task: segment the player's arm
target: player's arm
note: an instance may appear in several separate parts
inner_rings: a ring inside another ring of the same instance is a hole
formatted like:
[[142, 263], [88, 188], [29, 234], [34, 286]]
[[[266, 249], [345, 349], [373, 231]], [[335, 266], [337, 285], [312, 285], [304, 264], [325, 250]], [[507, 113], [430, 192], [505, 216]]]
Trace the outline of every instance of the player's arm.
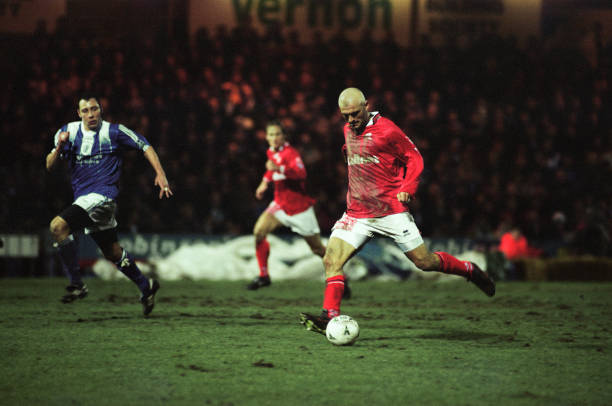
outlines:
[[116, 128], [117, 142], [125, 148], [134, 149], [138, 149], [144, 152], [144, 156], [153, 168], [156, 174], [154, 184], [160, 188], [159, 194], [159, 198], [167, 197], [168, 198], [174, 194], [171, 190], [164, 170], [157, 154], [153, 147], [148, 142], [144, 136], [135, 132], [120, 123]]
[[173, 193], [170, 188], [165, 172], [162, 166], [158, 156], [152, 145], [145, 149], [144, 154], [145, 158], [147, 159], [153, 168], [156, 174], [155, 180], [154, 184], [160, 188], [159, 196], [160, 200], [164, 196], [168, 198], [173, 195]]
[[394, 133], [394, 138], [395, 150], [398, 158], [405, 163], [405, 175], [397, 195], [398, 200], [402, 202], [409, 202], [416, 192], [419, 184], [419, 177], [423, 169], [423, 159], [419, 151], [409, 138], [403, 133], [403, 132], [399, 131]]
[[269, 181], [264, 177], [257, 188], [255, 194], [256, 199], [261, 200], [264, 196], [265, 193], [268, 188], [269, 184]]
[[55, 143], [56, 145], [54, 149], [47, 155], [46, 160], [46, 167], [47, 171], [51, 171], [61, 156], [61, 151], [68, 141], [69, 137], [69, 132], [59, 130], [55, 137]]
[[[255, 197], [260, 201], [263, 197], [265, 192], [268, 188], [269, 187], [269, 183], [273, 181], [273, 171], [268, 169], [267, 169], [262, 179], [262, 180], [258, 186], [255, 193]], [[268, 165], [266, 163], [266, 169]], [[270, 162], [269, 159], [268, 162]]]
[[58, 148], [56, 146], [46, 157], [46, 167], [47, 171], [51, 171], [57, 162], [60, 157], [60, 153]]
[[265, 166], [267, 171], [270, 172], [278, 171], [280, 168], [280, 166], [270, 159], [269, 158], [266, 162]]
[[301, 158], [298, 154], [294, 154], [287, 161], [282, 163], [278, 168], [277, 171], [285, 175], [289, 179], [305, 179], [307, 175], [305, 167]]
[[408, 151], [406, 155], [408, 158], [406, 164], [406, 173], [404, 179], [400, 188], [400, 193], [404, 192], [409, 194], [410, 196], [414, 196], [417, 190], [419, 183], [420, 178], [419, 178], [424, 166], [422, 157], [418, 150], [414, 146], [411, 151]]

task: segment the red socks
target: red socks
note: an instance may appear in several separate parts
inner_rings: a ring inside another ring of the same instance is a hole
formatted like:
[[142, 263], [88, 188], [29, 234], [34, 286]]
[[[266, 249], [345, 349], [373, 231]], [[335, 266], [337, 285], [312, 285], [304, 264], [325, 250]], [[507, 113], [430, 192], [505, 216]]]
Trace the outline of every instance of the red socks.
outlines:
[[260, 270], [260, 277], [269, 277], [267, 264], [270, 251], [270, 245], [267, 239], [263, 239], [263, 240], [256, 244], [256, 256]]
[[344, 275], [338, 275], [326, 279], [326, 285], [324, 294], [323, 309], [327, 310], [328, 316], [330, 319], [339, 315], [340, 313], [340, 305], [344, 290]]
[[449, 254], [445, 252], [434, 252], [440, 259], [440, 271], [444, 273], [459, 275], [465, 277], [469, 279], [471, 277], [473, 266], [471, 262], [467, 261], [462, 261]]

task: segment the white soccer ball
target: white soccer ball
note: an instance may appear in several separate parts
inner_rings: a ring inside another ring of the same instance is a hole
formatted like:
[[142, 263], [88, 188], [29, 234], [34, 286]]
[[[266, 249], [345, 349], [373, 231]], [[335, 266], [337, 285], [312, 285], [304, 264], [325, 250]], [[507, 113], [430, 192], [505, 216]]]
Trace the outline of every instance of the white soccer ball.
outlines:
[[328, 322], [326, 329], [326, 337], [333, 345], [350, 345], [354, 343], [359, 336], [360, 331], [358, 323], [354, 319], [347, 315], [340, 315], [333, 318]]

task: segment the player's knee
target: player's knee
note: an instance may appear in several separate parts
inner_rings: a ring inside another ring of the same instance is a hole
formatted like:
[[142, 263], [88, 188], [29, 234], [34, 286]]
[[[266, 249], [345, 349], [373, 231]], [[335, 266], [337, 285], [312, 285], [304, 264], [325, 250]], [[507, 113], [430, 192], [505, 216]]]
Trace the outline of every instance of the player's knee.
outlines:
[[314, 253], [322, 258], [325, 256], [326, 252], [326, 247], [321, 243], [319, 243], [313, 250]]
[[115, 263], [122, 259], [123, 250], [122, 247], [117, 244], [112, 244], [112, 245], [101, 247], [100, 248], [105, 258], [110, 261]]
[[314, 254], [323, 258], [325, 254], [325, 249], [323, 246], [320, 246], [316, 247], [311, 247], [311, 250]]
[[263, 230], [259, 229], [255, 229], [253, 232], [253, 233], [255, 237], [256, 244], [259, 243], [265, 239], [267, 234]]
[[58, 216], [56, 216], [51, 222], [49, 228], [51, 234], [56, 242], [60, 242], [67, 238], [70, 233], [69, 227], [65, 220]]

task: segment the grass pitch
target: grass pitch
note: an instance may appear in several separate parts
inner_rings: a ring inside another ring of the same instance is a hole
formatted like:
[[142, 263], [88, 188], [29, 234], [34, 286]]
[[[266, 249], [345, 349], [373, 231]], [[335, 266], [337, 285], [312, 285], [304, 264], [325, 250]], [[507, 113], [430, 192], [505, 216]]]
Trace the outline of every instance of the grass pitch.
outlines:
[[299, 311], [318, 312], [321, 307], [323, 282], [307, 281], [274, 282], [271, 287], [252, 292], [244, 290], [245, 282], [162, 282], [156, 308], [149, 319], [143, 319], [136, 289], [127, 281], [110, 282], [87, 280], [91, 292], [86, 299], [70, 304], [59, 303], [66, 281], [59, 279], [0, 279], [0, 404], [61, 405], [413, 405], [612, 405], [612, 319], [609, 314], [612, 303], [612, 283], [500, 283], [496, 298], [490, 299], [466, 282], [353, 282], [354, 299], [344, 302], [342, 310], [360, 322], [361, 338], [351, 347], [333, 347], [323, 336], [304, 330], [298, 322]]

